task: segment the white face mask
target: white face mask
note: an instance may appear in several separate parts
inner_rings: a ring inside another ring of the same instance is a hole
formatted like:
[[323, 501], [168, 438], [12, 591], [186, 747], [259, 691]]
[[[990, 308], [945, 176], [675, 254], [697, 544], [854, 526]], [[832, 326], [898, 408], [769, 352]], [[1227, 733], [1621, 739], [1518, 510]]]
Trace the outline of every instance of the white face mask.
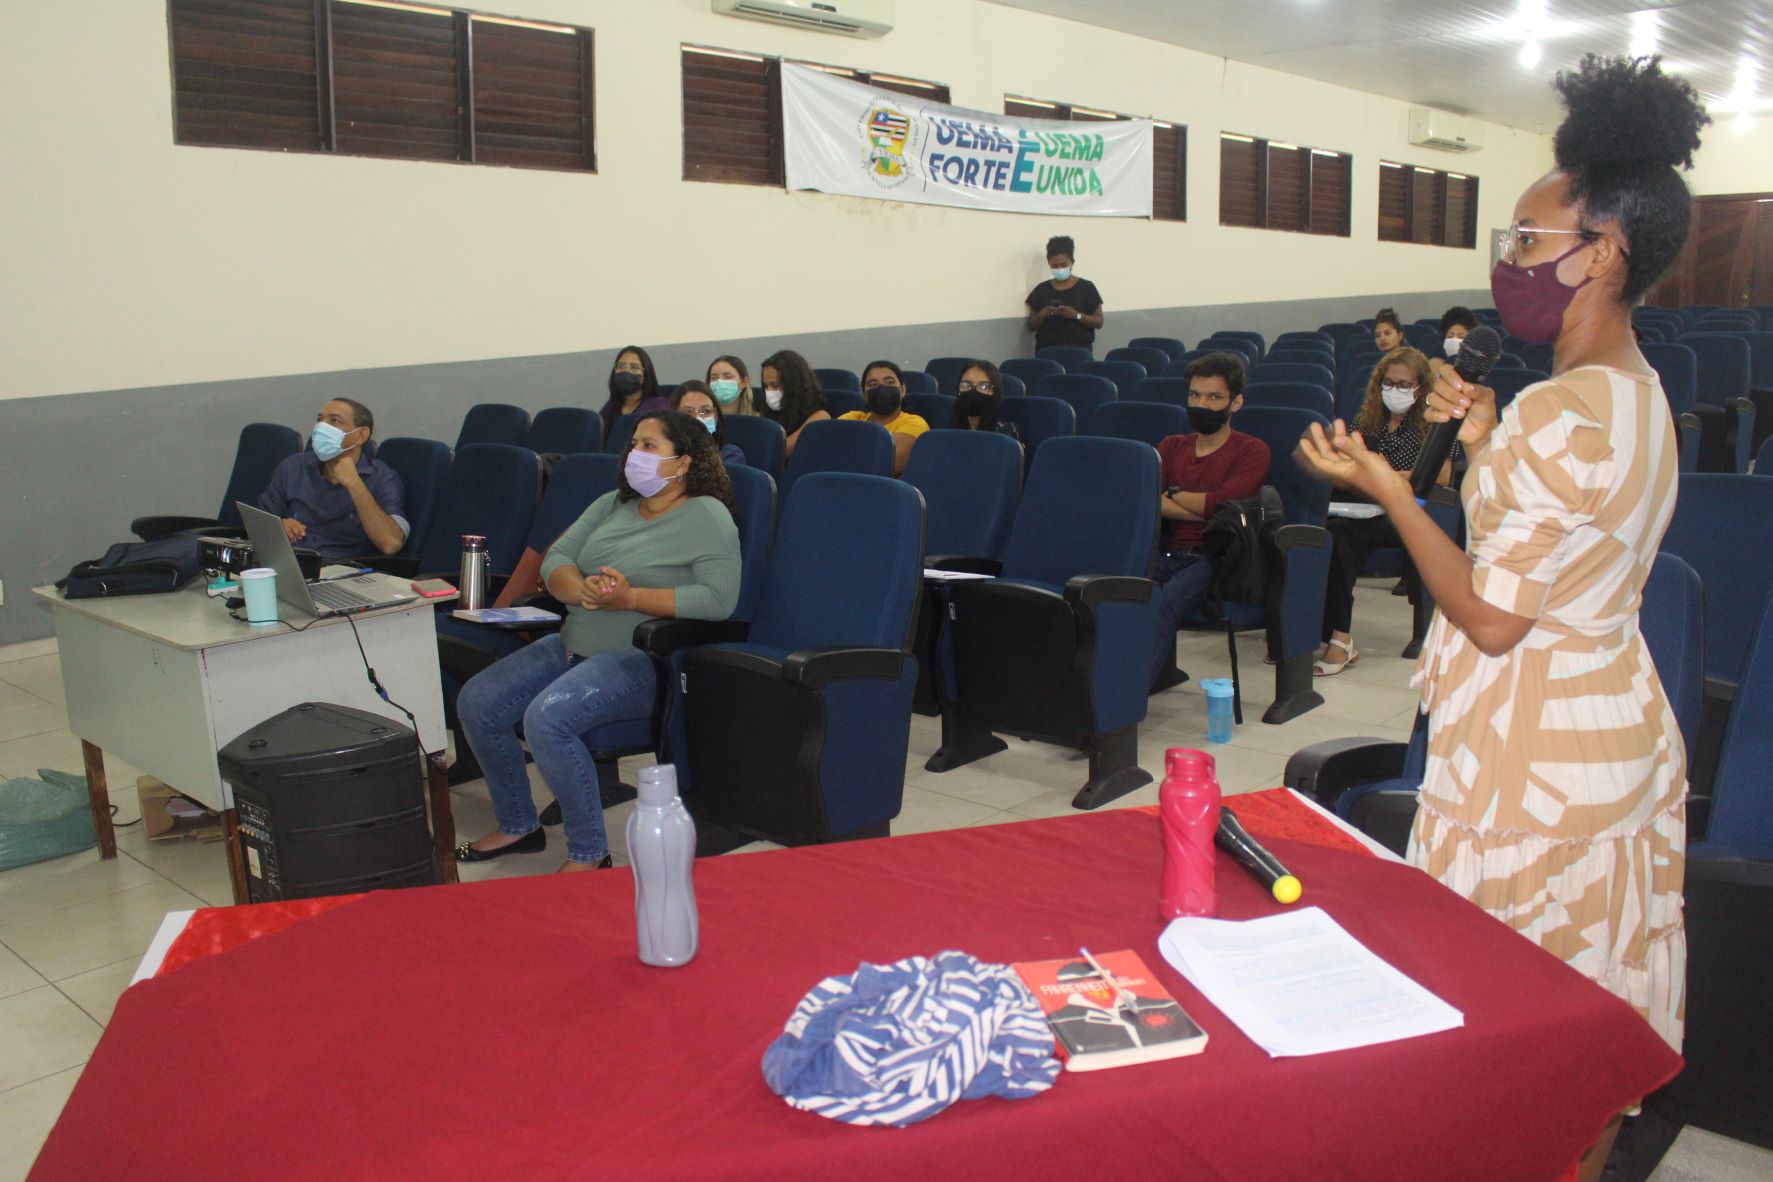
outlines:
[[1450, 359], [1456, 356], [1462, 346], [1464, 338], [1449, 335], [1445, 338], [1443, 346], [1445, 355]]
[[766, 388], [764, 392], [764, 400], [770, 410], [777, 411], [781, 409], [783, 401], [783, 391], [779, 388]]
[[1051, 272], [1053, 280], [1059, 282], [1063, 282], [1071, 277], [1071, 268], [1067, 267], [1061, 268], [1053, 268]]
[[1415, 403], [1416, 386], [1396, 386], [1389, 384], [1383, 384], [1381, 390], [1383, 403], [1388, 411], [1398, 414], [1407, 413]]

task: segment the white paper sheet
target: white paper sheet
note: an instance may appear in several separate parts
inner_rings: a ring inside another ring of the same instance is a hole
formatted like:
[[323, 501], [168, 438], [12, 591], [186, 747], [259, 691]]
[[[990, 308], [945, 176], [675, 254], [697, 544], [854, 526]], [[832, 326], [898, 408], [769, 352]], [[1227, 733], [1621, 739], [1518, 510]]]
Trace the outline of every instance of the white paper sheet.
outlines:
[[1368, 502], [1353, 502], [1331, 501], [1328, 507], [1328, 515], [1334, 517], [1343, 517], [1353, 519], [1368, 519], [1383, 515], [1384, 509], [1377, 504]]
[[923, 574], [924, 579], [929, 581], [948, 582], [968, 581], [989, 579], [996, 576], [973, 572], [950, 571], [924, 567]]
[[1159, 939], [1163, 956], [1254, 1042], [1275, 1057], [1309, 1055], [1417, 1037], [1463, 1026], [1463, 1015], [1370, 952], [1317, 906], [1248, 921], [1189, 918], [1173, 920]]

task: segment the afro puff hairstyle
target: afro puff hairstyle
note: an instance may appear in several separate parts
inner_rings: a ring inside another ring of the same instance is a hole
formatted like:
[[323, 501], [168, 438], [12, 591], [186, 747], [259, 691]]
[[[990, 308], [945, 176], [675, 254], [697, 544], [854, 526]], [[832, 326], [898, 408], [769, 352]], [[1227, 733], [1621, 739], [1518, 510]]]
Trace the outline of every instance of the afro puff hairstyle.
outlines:
[[1560, 71], [1554, 85], [1568, 113], [1554, 136], [1556, 164], [1569, 178], [1568, 202], [1581, 208], [1584, 226], [1614, 222], [1623, 235], [1629, 260], [1620, 299], [1631, 303], [1644, 293], [1678, 256], [1690, 228], [1691, 196], [1676, 168], [1691, 168], [1693, 153], [1700, 147], [1700, 129], [1712, 121], [1689, 83], [1661, 71], [1660, 58], [1602, 58], [1590, 53], [1576, 71]]

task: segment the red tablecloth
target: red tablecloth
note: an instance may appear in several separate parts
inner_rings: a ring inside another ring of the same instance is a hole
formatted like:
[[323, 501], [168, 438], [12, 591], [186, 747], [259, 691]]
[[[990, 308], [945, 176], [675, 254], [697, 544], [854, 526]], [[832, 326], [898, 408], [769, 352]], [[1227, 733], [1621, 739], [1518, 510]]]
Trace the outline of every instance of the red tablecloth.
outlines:
[[[1626, 1006], [1415, 870], [1378, 859], [1274, 840], [1270, 846], [1303, 880], [1307, 894], [1373, 950], [1465, 1013], [1465, 1029], [1404, 1042], [1303, 1059], [1269, 1059], [1186, 985], [1155, 950], [1160, 839], [1150, 814], [1114, 812], [704, 861], [697, 866], [702, 953], [681, 970], [648, 969], [635, 959], [631, 880], [625, 871], [516, 879], [374, 894], [128, 990], [33, 1171], [33, 1179], [518, 1177], [525, 1178], [791, 1178], [856, 1177], [1303, 1179], [1556, 1179], [1617, 1111], [1673, 1076], [1680, 1061]], [[1060, 1078], [1052, 1092], [1026, 1101], [969, 1101], [909, 1130], [856, 1129], [792, 1110], [765, 1088], [758, 1061], [801, 995], [825, 975], [950, 947], [1002, 962], [1065, 956], [1079, 947], [1136, 948], [1213, 1039], [1201, 1057]], [[1254, 882], [1221, 858], [1221, 915], [1246, 918], [1278, 909]]]

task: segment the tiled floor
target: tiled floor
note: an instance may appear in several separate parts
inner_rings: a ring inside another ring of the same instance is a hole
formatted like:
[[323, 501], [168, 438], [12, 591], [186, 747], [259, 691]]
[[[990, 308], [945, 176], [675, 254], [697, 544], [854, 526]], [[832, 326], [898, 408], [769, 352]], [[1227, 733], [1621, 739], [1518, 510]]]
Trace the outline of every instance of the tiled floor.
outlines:
[[[164, 913], [231, 902], [223, 850], [216, 844], [146, 841], [137, 828], [119, 830], [120, 858], [104, 864], [93, 851], [0, 873], [0, 1182], [22, 1178], [59, 1113]], [[1240, 642], [1247, 719], [1231, 743], [1214, 749], [1222, 786], [1231, 793], [1278, 785], [1288, 754], [1320, 739], [1359, 735], [1407, 739], [1416, 700], [1408, 685], [1412, 664], [1397, 657], [1408, 633], [1408, 606], [1377, 582], [1356, 592], [1362, 661], [1340, 677], [1318, 682], [1326, 705], [1280, 727], [1258, 722], [1272, 694], [1272, 671], [1262, 664], [1258, 637]], [[903, 811], [892, 827], [895, 833], [912, 833], [1066, 814], [1085, 773], [1081, 758], [1056, 749], [1011, 739], [1009, 751], [941, 776], [925, 772], [922, 763], [939, 743], [936, 720], [916, 717], [913, 724]], [[0, 649], [0, 778], [33, 775], [39, 767], [79, 771], [80, 747], [67, 730], [60, 674], [52, 640]], [[1687, 1130], [1653, 1177], [1661, 1182], [1773, 1178], [1773, 1155], [1724, 1138]], [[1205, 697], [1192, 682], [1153, 698], [1142, 733], [1141, 764], [1159, 775], [1164, 747], [1205, 745]], [[547, 853], [513, 856], [461, 870], [464, 880], [552, 872], [563, 857], [557, 841]], [[1197, 678], [1227, 672], [1223, 637], [1184, 634], [1180, 662]], [[460, 833], [472, 839], [491, 828], [492, 810], [483, 783], [457, 788], [453, 804]], [[107, 758], [119, 823], [136, 819], [135, 769]], [[620, 806], [607, 819], [617, 861], [626, 861], [621, 835], [629, 806]], [[1155, 803], [1155, 783], [1109, 807]], [[772, 848], [757, 842], [740, 853]]]

